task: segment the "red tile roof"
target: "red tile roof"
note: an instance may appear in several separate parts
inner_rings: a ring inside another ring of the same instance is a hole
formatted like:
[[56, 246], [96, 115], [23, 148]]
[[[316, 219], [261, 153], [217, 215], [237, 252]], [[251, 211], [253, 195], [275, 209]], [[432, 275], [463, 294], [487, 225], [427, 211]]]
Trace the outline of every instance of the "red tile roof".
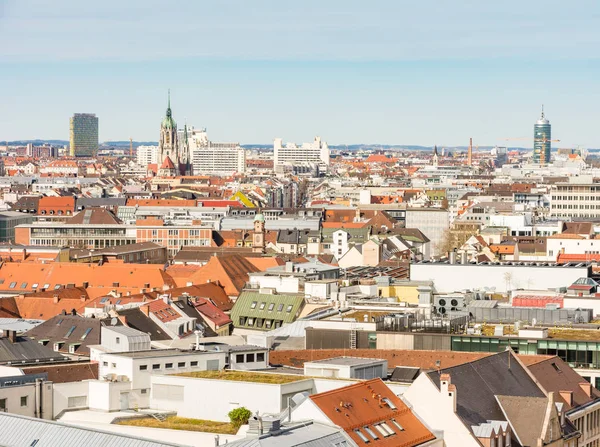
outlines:
[[194, 302], [192, 303], [196, 310], [200, 313], [206, 318], [210, 320], [218, 327], [226, 325], [232, 323], [232, 320], [223, 312], [209, 301], [203, 298], [199, 298]]
[[175, 320], [181, 317], [176, 311], [171, 308], [171, 306], [161, 299], [158, 299], [154, 301], [145, 305], [143, 305], [148, 307], [149, 312], [153, 314], [163, 323]]
[[[373, 442], [373, 436], [367, 431], [365, 427], [378, 438], [375, 442], [377, 446], [388, 447], [396, 446], [413, 447], [436, 438], [413, 413], [403, 401], [399, 398], [385, 385], [381, 379], [377, 378], [338, 389], [310, 396], [314, 404], [330, 419], [332, 423], [340, 427], [360, 446], [368, 445], [357, 432], [358, 429], [365, 438], [369, 439], [369, 443]], [[394, 433], [384, 436], [376, 427], [383, 423], [385, 429], [389, 429]]]

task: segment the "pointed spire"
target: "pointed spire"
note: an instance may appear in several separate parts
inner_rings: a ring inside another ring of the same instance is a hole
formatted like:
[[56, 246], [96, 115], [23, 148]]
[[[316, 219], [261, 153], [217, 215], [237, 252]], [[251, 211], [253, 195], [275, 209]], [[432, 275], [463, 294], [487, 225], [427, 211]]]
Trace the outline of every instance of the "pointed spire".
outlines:
[[171, 117], [172, 113], [171, 114], [170, 97], [170, 89], [168, 89], [168, 107], [166, 113], [167, 117]]
[[438, 155], [437, 146], [436, 144], [434, 147], [434, 149], [433, 154], [436, 155]]

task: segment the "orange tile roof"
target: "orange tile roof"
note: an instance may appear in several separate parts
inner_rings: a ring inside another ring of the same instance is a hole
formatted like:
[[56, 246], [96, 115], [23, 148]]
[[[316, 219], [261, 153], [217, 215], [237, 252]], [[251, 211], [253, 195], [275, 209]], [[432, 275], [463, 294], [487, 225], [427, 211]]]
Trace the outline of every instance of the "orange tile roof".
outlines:
[[[377, 437], [376, 445], [384, 447], [393, 447], [397, 446], [414, 447], [436, 438], [412, 412], [405, 403], [386, 386], [381, 379], [377, 378], [315, 395], [309, 397], [330, 420], [334, 424], [340, 427], [360, 446], [368, 445], [354, 430], [360, 430], [364, 436], [372, 442], [372, 438], [364, 428], [368, 426]], [[385, 437], [374, 427], [382, 422], [395, 433]], [[403, 429], [398, 428], [393, 421], [397, 422]]]
[[280, 266], [285, 264], [284, 260], [278, 257], [246, 257], [245, 259], [248, 261], [260, 271], [264, 271], [269, 268], [274, 267]]
[[126, 205], [129, 206], [138, 206], [142, 207], [147, 206], [154, 206], [177, 207], [196, 207], [196, 200], [188, 200], [166, 199], [128, 199]]
[[106, 263], [102, 265], [54, 262], [49, 264], [43, 263], [20, 263], [8, 262], [0, 265], [0, 291], [12, 293], [28, 293], [44, 288], [53, 291], [57, 286], [64, 287], [69, 284], [81, 287], [85, 281], [89, 284], [85, 291], [92, 298], [105, 295], [112, 290], [122, 294], [139, 293], [141, 289], [150, 289], [155, 288], [162, 291], [163, 286], [175, 287], [175, 282], [164, 270], [163, 265], [149, 264], [134, 264]]
[[[214, 256], [203, 266], [199, 268], [196, 272], [189, 276], [188, 280], [195, 284], [201, 284], [210, 281], [217, 281], [223, 286], [228, 296], [238, 296], [241, 291], [249, 279], [248, 273], [261, 271], [243, 257], [238, 255], [231, 255], [229, 256]], [[185, 285], [186, 281], [182, 281], [176, 278], [180, 286]]]
[[367, 226], [368, 222], [323, 222], [322, 225], [323, 228], [335, 228], [344, 229], [359, 228], [363, 228]]
[[38, 204], [38, 214], [41, 214], [44, 210], [46, 215], [51, 211], [57, 212], [62, 210], [65, 215], [68, 211], [72, 213], [75, 208], [75, 198], [71, 196], [72, 197], [40, 197]]
[[142, 306], [142, 307], [147, 306], [150, 313], [154, 314], [160, 321], [164, 323], [175, 320], [181, 317], [176, 311], [171, 308], [171, 306], [161, 299], [156, 300], [151, 302]]
[[557, 263], [580, 262], [585, 262], [600, 261], [600, 254], [564, 254], [559, 254], [557, 259]]

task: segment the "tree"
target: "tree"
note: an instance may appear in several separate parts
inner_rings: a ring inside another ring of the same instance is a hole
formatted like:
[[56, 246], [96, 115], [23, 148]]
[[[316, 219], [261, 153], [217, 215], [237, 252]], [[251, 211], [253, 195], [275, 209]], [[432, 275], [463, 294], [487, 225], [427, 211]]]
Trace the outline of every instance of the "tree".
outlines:
[[244, 407], [240, 407], [230, 411], [227, 416], [230, 418], [231, 424], [237, 428], [248, 423], [248, 421], [252, 414], [251, 411]]
[[476, 231], [462, 231], [458, 229], [454, 228], [448, 228], [444, 234], [442, 239], [440, 243], [438, 252], [441, 254], [447, 254], [454, 250], [461, 248], [468, 239], [474, 234], [476, 234]]

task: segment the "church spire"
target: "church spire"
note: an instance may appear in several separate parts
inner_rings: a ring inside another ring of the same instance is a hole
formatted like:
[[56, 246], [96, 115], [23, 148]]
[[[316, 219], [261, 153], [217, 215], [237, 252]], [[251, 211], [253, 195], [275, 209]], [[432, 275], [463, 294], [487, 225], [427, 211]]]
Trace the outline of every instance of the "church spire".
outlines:
[[168, 107], [166, 112], [166, 116], [169, 117], [171, 117], [172, 113], [171, 114], [170, 97], [170, 89], [168, 89]]

